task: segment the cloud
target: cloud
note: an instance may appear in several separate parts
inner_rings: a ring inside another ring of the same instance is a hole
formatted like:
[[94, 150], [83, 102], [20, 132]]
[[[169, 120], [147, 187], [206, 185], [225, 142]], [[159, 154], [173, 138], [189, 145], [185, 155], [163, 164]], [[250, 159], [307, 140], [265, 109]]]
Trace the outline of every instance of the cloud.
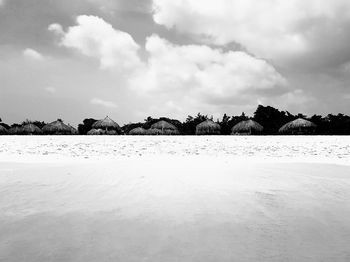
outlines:
[[219, 0], [215, 1], [209, 0], [183, 0], [179, 1], [167, 0], [153, 0], [154, 18], [155, 22], [168, 28], [173, 28], [184, 33], [195, 34], [204, 41], [220, 45], [224, 45], [233, 42], [241, 44], [254, 54], [260, 57], [271, 59], [280, 64], [285, 65], [296, 63], [300, 65], [314, 67], [322, 63], [336, 63], [344, 59], [344, 53], [350, 59], [350, 53], [346, 44], [350, 38], [350, 2], [346, 0], [325, 1], [321, 0], [293, 0], [287, 1], [265, 0], [258, 1], [252, 0]]
[[35, 50], [30, 48], [27, 48], [22, 52], [24, 56], [28, 58], [33, 60], [40, 61], [44, 60], [44, 56], [42, 54]]
[[97, 105], [109, 108], [117, 108], [118, 106], [114, 103], [110, 101], [106, 101], [98, 98], [95, 98], [91, 99], [90, 103], [94, 105]]
[[195, 97], [200, 100], [210, 103], [227, 103], [244, 94], [249, 95], [255, 92], [280, 92], [287, 86], [287, 81], [269, 64], [265, 61], [254, 57], [244, 52], [226, 52], [203, 45], [175, 45], [157, 35], [153, 35], [147, 39], [145, 48], [149, 56], [147, 64], [142, 71], [129, 81], [133, 88], [141, 91], [155, 93], [165, 93], [170, 96], [183, 98], [184, 95]]
[[101, 18], [94, 16], [81, 15], [76, 18], [77, 25], [69, 27], [66, 32], [63, 31], [62, 26], [55, 24], [51, 24], [48, 29], [53, 32], [58, 33], [61, 37], [60, 44], [68, 48], [73, 48], [77, 50], [82, 54], [90, 57], [97, 58], [100, 62], [101, 68], [106, 69], [110, 68], [123, 70], [128, 69], [132, 69], [141, 63], [138, 54], [139, 46], [129, 34], [115, 29]]
[[[85, 56], [98, 58], [102, 68], [107, 68], [121, 75], [126, 79], [123, 88], [147, 101], [141, 107], [152, 104], [154, 109], [162, 105], [160, 111], [171, 111], [184, 112], [188, 110], [212, 107], [219, 112], [218, 107], [227, 107], [237, 103], [242, 104], [255, 103], [256, 99], [260, 97], [276, 96], [287, 92], [288, 81], [268, 62], [241, 51], [224, 51], [223, 49], [210, 47], [206, 45], [177, 45], [157, 35], [153, 35], [147, 38], [144, 49], [145, 57], [143, 61], [138, 53], [140, 48], [130, 35], [114, 28], [102, 19], [92, 16], [80, 16], [76, 19], [78, 25], [70, 27], [65, 33], [58, 24], [53, 24], [48, 28], [60, 36], [60, 42], [62, 46], [79, 50]], [[107, 107], [116, 107], [114, 103], [95, 98], [90, 103]]]
[[64, 35], [64, 31], [61, 25], [56, 23], [52, 23], [54, 24], [49, 25], [48, 30], [55, 33], [60, 36]]
[[55, 87], [49, 86], [45, 88], [45, 91], [52, 94], [56, 93], [56, 91], [57, 91]]

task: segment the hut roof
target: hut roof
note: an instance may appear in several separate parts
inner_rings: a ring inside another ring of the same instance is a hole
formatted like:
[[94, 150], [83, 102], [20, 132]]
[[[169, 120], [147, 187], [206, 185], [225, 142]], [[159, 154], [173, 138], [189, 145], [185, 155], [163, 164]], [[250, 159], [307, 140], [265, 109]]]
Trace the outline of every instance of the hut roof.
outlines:
[[221, 126], [217, 123], [211, 120], [206, 120], [196, 126], [196, 135], [219, 135], [221, 132]]
[[38, 135], [43, 133], [41, 129], [39, 127], [32, 123], [30, 123], [25, 125], [24, 125], [22, 129], [23, 133], [25, 134], [29, 134]]
[[55, 121], [46, 125], [42, 128], [43, 132], [49, 134], [72, 134], [71, 131], [72, 131], [70, 127], [62, 122], [61, 120], [56, 120], [58, 121]]
[[79, 134], [78, 130], [69, 124], [68, 125], [68, 126], [71, 130], [72, 135], [78, 135]]
[[130, 130], [128, 134], [131, 135], [145, 135], [147, 134], [147, 130], [141, 127], [136, 127], [138, 128], [135, 128], [131, 130]]
[[166, 121], [162, 120], [155, 123], [151, 126], [151, 129], [168, 130], [177, 130], [177, 127], [170, 123]]
[[0, 125], [0, 135], [4, 135], [8, 134], [8, 131], [4, 126]]
[[114, 129], [118, 131], [119, 132], [121, 132], [121, 129], [119, 125], [113, 120], [107, 116], [107, 117], [101, 120], [95, 122], [92, 126], [92, 128], [97, 129]]
[[245, 120], [247, 121], [242, 121], [235, 125], [232, 129], [232, 134], [241, 133], [246, 133], [255, 132], [259, 133], [263, 131], [264, 128], [260, 124], [253, 120]]
[[279, 129], [279, 132], [282, 133], [288, 133], [289, 131], [301, 128], [316, 128], [316, 126], [313, 122], [306, 120], [302, 118], [299, 118], [286, 124]]
[[23, 134], [23, 128], [18, 126], [14, 127], [11, 127], [8, 131], [9, 134], [14, 135], [19, 135]]
[[146, 130], [146, 135], [163, 135], [164, 133], [163, 134], [162, 130], [154, 128], [149, 128], [151, 129]]
[[92, 129], [86, 133], [88, 134], [86, 135], [101, 135], [105, 134], [105, 131], [101, 129]]

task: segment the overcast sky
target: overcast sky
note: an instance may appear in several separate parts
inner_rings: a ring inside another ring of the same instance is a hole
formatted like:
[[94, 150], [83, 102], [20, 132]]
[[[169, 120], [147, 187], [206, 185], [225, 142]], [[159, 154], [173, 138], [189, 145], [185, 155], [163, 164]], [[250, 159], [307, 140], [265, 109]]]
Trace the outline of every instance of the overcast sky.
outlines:
[[7, 123], [19, 122], [26, 119], [52, 121], [61, 118], [73, 124], [77, 124], [87, 117], [101, 118], [108, 115], [121, 124], [133, 121], [141, 121], [148, 116], [158, 117], [167, 116], [184, 120], [188, 114], [204, 113], [217, 117], [223, 114], [236, 115], [244, 111], [252, 115], [258, 104], [269, 105], [294, 113], [319, 114], [340, 112], [350, 114], [350, 0], [290, 0], [286, 1], [268, 0], [54, 0], [0, 0], [0, 117]]

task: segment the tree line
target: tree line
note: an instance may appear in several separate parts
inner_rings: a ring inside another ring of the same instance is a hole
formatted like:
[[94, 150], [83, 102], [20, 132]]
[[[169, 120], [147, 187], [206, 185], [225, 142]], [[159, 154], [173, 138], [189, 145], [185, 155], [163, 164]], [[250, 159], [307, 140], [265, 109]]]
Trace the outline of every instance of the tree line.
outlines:
[[[280, 111], [280, 110], [270, 106], [259, 105], [252, 116], [247, 116], [244, 112], [240, 115], [236, 116], [231, 116], [224, 114], [221, 119], [214, 120], [212, 116], [204, 115], [200, 113], [194, 116], [189, 115], [186, 120], [182, 122], [176, 119], [171, 119], [166, 117], [156, 118], [149, 116], [142, 122], [125, 124], [121, 128], [124, 134], [128, 134], [130, 130], [139, 127], [146, 129], [148, 129], [155, 123], [161, 120], [167, 121], [177, 127], [181, 134], [188, 135], [194, 135], [196, 130], [196, 126], [206, 120], [212, 120], [221, 125], [221, 135], [230, 135], [232, 127], [242, 121], [250, 119], [254, 120], [264, 127], [263, 135], [277, 135], [279, 128], [285, 124], [298, 118], [302, 118], [310, 121], [317, 125], [316, 132], [317, 135], [350, 135], [350, 116], [345, 115], [340, 113], [336, 115], [332, 114], [328, 114], [327, 116], [316, 115], [316, 114], [309, 117], [301, 113], [294, 115], [287, 111]], [[92, 125], [98, 120], [91, 118], [85, 118], [82, 123], [78, 125], [78, 132], [82, 135], [86, 135], [88, 131], [92, 129]], [[22, 126], [29, 122], [41, 128], [47, 124], [42, 121], [26, 121], [19, 124], [14, 122], [11, 126], [2, 122], [0, 117], [0, 125], [8, 129], [12, 127]]]

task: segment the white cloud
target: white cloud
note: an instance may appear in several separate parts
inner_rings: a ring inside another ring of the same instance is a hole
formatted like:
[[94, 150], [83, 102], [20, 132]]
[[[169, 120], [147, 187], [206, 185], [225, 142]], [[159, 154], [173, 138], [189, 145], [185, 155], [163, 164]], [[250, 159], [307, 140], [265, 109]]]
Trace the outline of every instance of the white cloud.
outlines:
[[30, 48], [27, 48], [22, 52], [24, 56], [30, 59], [32, 59], [38, 61], [44, 60], [44, 56], [42, 54], [35, 50]]
[[[60, 27], [56, 25], [50, 26], [51, 30], [61, 35], [61, 45], [67, 47], [76, 49], [86, 56], [98, 58], [102, 67], [111, 69], [128, 79], [123, 87], [133, 92], [137, 95], [152, 103], [154, 108], [161, 107], [161, 111], [175, 111], [183, 113], [187, 110], [205, 108], [213, 108], [218, 111], [217, 106], [226, 106], [238, 103], [246, 103], [254, 101], [265, 93], [274, 96], [286, 92], [287, 80], [271, 65], [266, 61], [255, 57], [244, 52], [224, 51], [218, 48], [214, 48], [204, 45], [176, 45], [156, 35], [152, 35], [146, 39], [145, 50], [146, 58], [143, 62], [138, 54], [139, 46], [135, 43], [131, 36], [114, 28], [103, 20], [97, 17], [89, 16], [78, 16], [77, 21], [78, 25], [70, 27], [62, 36]], [[112, 102], [103, 100], [95, 97], [90, 103], [112, 108], [117, 106]], [[146, 103], [140, 107], [146, 107]]]
[[61, 25], [56, 23], [49, 25], [48, 30], [57, 34], [58, 35], [64, 35], [64, 31]]
[[232, 42], [238, 42], [247, 48], [251, 52], [258, 56], [274, 60], [283, 64], [295, 59], [300, 59], [307, 54], [311, 54], [323, 58], [336, 52], [345, 52], [349, 46], [340, 43], [344, 42], [344, 37], [350, 36], [349, 26], [350, 22], [350, 0], [334, 0], [330, 1], [322, 0], [291, 0], [287, 1], [265, 0], [200, 0], [180, 0], [176, 1], [170, 0], [153, 0], [155, 22], [170, 28], [175, 28], [182, 32], [204, 36], [205, 40], [216, 44], [223, 45]]
[[52, 94], [56, 93], [56, 91], [57, 91], [55, 87], [49, 86], [45, 88], [45, 91]]
[[172, 44], [159, 36], [153, 35], [146, 40], [146, 50], [150, 56], [146, 67], [136, 75], [136, 77], [130, 80], [131, 86], [138, 90], [155, 93], [166, 93], [170, 96], [177, 96], [181, 98], [185, 95], [192, 96], [210, 102], [216, 103], [220, 101], [225, 102], [245, 93], [280, 90], [287, 85], [286, 80], [270, 65], [265, 61], [251, 56], [243, 52], [224, 52], [219, 49], [215, 49], [202, 45], [196, 45], [180, 46]]
[[64, 33], [61, 26], [57, 24], [53, 24], [49, 26], [49, 30], [53, 31], [61, 35], [61, 45], [70, 48], [74, 48], [84, 55], [99, 59], [101, 68], [105, 69], [110, 68], [123, 70], [126, 69], [132, 69], [141, 63], [138, 54], [139, 46], [129, 34], [115, 29], [101, 18], [94, 16], [81, 15], [76, 18], [77, 25], [68, 28], [67, 32]]
[[109, 108], [117, 108], [117, 105], [114, 103], [110, 101], [106, 101], [98, 98], [95, 98], [91, 99], [90, 103], [94, 105], [97, 105]]

